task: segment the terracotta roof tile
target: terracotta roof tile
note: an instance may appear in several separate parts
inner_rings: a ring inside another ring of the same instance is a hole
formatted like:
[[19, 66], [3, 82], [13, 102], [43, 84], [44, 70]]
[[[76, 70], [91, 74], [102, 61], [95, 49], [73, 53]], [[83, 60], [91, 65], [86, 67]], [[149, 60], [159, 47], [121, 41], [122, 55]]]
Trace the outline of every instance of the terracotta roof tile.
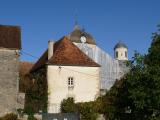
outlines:
[[31, 70], [31, 72], [35, 71], [40, 68], [44, 66], [48, 61], [48, 48], [42, 55], [39, 59], [34, 65]]
[[52, 57], [48, 60], [48, 49], [46, 50], [37, 62], [36, 62], [31, 71], [32, 72], [45, 65], [45, 64], [56, 65], [61, 65], [78, 66], [85, 66], [96, 67], [100, 67], [100, 65], [95, 62], [84, 53], [75, 45], [66, 37], [64, 37], [58, 41], [54, 44], [54, 52]]
[[32, 62], [21, 61], [20, 63], [19, 70], [20, 75], [24, 76], [25, 75], [28, 73], [29, 73], [29, 72], [33, 66], [35, 64]]
[[25, 93], [27, 89], [28, 90], [30, 88], [33, 83], [32, 81], [27, 75], [33, 66], [35, 64], [31, 62], [22, 61], [24, 62], [20, 62], [19, 69], [19, 74], [20, 72], [19, 77], [20, 77], [19, 82], [19, 92], [21, 92]]
[[84, 53], [75, 45], [66, 37], [62, 38], [57, 44], [54, 45], [56, 46], [54, 52], [53, 56], [52, 57], [49, 61], [48, 63], [54, 65], [70, 65], [74, 66], [72, 65], [79, 66], [93, 66], [97, 67], [98, 65], [98, 67], [100, 66], [96, 63]]
[[0, 47], [4, 48], [15, 49], [21, 49], [21, 32], [20, 27], [16, 26], [12, 26], [0, 25]]

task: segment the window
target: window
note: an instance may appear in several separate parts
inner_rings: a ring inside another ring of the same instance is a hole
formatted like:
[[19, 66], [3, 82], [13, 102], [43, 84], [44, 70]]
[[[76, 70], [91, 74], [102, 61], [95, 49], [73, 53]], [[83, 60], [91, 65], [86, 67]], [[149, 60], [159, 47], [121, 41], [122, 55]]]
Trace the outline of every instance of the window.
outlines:
[[55, 120], [59, 120], [56, 118], [52, 119]]
[[67, 118], [64, 118], [64, 120], [67, 120]]
[[125, 56], [127, 59], [127, 52], [125, 50]]
[[118, 52], [116, 50], [116, 58], [118, 58]]
[[74, 81], [73, 77], [68, 77], [68, 87], [73, 87], [74, 85]]

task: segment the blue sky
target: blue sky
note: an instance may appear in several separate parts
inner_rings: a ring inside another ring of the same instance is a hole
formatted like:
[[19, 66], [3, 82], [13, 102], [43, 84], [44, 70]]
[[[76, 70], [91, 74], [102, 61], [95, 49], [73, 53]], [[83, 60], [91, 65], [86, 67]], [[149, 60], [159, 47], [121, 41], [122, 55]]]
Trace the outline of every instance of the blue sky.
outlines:
[[[157, 30], [157, 24], [160, 24], [160, 0], [0, 0], [0, 24], [9, 25], [16, 25], [21, 26], [22, 32], [22, 47], [23, 51], [27, 52], [35, 56], [39, 57], [47, 47], [48, 41], [49, 39], [56, 40], [69, 33], [73, 30], [74, 24], [74, 17], [77, 12], [79, 26], [86, 28], [84, 29], [88, 32], [96, 39], [97, 45], [113, 56], [113, 48], [116, 43], [120, 40], [124, 42], [128, 46], [129, 50], [129, 58], [133, 57], [134, 49], [143, 54], [147, 52], [148, 47], [150, 46], [152, 33]], [[30, 61], [35, 61], [36, 59], [22, 53], [21, 60]]]

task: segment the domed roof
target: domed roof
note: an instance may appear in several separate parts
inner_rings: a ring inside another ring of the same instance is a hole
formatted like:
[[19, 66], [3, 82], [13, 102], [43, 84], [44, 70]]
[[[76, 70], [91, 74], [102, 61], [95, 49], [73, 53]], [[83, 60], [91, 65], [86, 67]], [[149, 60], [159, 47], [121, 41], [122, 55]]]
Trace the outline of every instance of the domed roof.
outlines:
[[115, 45], [114, 50], [117, 48], [127, 48], [128, 50], [128, 48], [125, 44], [120, 41]]
[[73, 28], [75, 29], [68, 35], [69, 39], [73, 42], [80, 43], [82, 43], [80, 39], [82, 37], [80, 36], [85, 36], [86, 38], [86, 43], [91, 44], [97, 45], [96, 44], [96, 43], [94, 39], [90, 34], [86, 32], [77, 25]]

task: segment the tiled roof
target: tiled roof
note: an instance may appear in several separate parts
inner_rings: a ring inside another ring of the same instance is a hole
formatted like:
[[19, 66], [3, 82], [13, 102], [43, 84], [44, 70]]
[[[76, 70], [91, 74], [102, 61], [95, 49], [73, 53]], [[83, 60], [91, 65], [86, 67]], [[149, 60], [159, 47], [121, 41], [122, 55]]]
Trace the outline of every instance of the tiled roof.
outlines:
[[34, 65], [31, 70], [31, 72], [35, 71], [40, 68], [44, 66], [48, 61], [48, 48], [42, 55], [39, 59]]
[[34, 64], [33, 62], [21, 61], [19, 67], [19, 71], [20, 75], [24, 76], [25, 75], [28, 73], [30, 72], [28, 71], [30, 71]]
[[50, 59], [48, 63], [54, 65], [73, 65], [78, 66], [76, 65], [81, 66], [97, 66], [95, 67], [100, 66], [96, 63], [90, 58], [85, 54], [75, 45], [66, 37], [62, 38], [59, 42], [58, 40], [57, 45], [55, 48], [54, 54], [51, 59]]
[[12, 26], [0, 25], [0, 46], [1, 48], [16, 49], [21, 49], [21, 32], [20, 27], [16, 26]]
[[24, 62], [20, 62], [19, 69], [19, 75], [20, 79], [19, 80], [19, 92], [25, 93], [27, 89], [28, 90], [30, 88], [33, 83], [32, 81], [27, 75], [30, 71], [34, 64], [35, 63], [30, 62], [22, 61]]
[[41, 67], [47, 63], [47, 64], [52, 65], [62, 65], [66, 66], [64, 65], [71, 66], [83, 66], [96, 67], [100, 67], [100, 65], [95, 62], [84, 53], [66, 37], [64, 37], [58, 41], [54, 44], [54, 52], [52, 57], [48, 60], [47, 61], [48, 57], [48, 50], [44, 51], [46, 52], [44, 53], [33, 67], [32, 70], [33, 71]]

